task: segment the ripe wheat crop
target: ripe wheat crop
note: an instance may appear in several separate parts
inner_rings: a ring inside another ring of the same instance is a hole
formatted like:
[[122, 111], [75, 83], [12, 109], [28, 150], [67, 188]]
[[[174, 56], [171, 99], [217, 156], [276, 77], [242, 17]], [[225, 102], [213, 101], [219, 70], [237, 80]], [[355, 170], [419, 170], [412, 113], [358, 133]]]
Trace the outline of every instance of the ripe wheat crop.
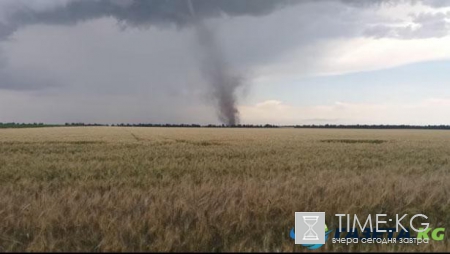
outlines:
[[[36, 128], [32, 129], [0, 129], [0, 251], [302, 251], [306, 250], [289, 238], [289, 231], [294, 225], [294, 211], [323, 211], [327, 214], [348, 213], [364, 217], [369, 214], [386, 213], [392, 214], [425, 213], [434, 227], [450, 227], [450, 131], [412, 130], [381, 130], [263, 129], [147, 128], [104, 127]], [[448, 236], [443, 241], [422, 245], [324, 245], [320, 251], [420, 251], [450, 251]], [[329, 228], [338, 227], [331, 221]]]

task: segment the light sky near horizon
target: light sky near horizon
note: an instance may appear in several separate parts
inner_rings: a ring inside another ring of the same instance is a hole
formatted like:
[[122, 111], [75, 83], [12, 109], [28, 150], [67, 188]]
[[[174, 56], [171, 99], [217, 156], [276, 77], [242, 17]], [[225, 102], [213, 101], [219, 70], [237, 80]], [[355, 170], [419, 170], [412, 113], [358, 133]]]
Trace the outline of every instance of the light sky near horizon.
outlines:
[[[419, 124], [450, 124], [450, 1], [443, 0], [362, 2], [324, 0], [320, 1], [305, 1], [255, 14], [250, 9], [249, 14], [223, 14], [205, 17], [204, 21], [214, 32], [229, 66], [244, 77], [245, 83], [237, 92], [241, 124]], [[124, 123], [219, 123], [214, 105], [198, 67], [199, 52], [192, 27], [177, 27], [173, 25], [131, 25], [129, 20], [118, 20], [115, 16], [107, 15], [65, 23], [52, 21], [37, 22], [17, 18], [13, 13], [32, 13], [53, 15], [69, 3], [82, 0], [39, 0], [21, 1], [0, 0], [0, 122], [36, 122], [59, 123], [69, 122]]]

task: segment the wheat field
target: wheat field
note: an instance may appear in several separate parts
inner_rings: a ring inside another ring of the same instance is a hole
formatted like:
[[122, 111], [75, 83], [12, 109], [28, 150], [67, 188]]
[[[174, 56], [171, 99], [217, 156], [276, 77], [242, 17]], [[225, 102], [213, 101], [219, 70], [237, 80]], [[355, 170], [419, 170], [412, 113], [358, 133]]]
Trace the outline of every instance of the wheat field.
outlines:
[[[57, 127], [28, 129], [0, 129], [0, 251], [225, 251], [273, 251], [302, 252], [307, 250], [289, 238], [289, 231], [294, 225], [294, 211], [322, 211], [328, 214], [346, 213], [364, 216], [380, 213], [425, 213], [433, 227], [450, 227], [450, 131], [422, 130], [342, 130], [281, 128], [273, 129], [251, 129], [84, 127]], [[420, 245], [351, 245], [325, 244], [319, 251], [450, 251], [448, 236], [443, 241]], [[336, 221], [327, 222], [329, 228], [337, 227]]]

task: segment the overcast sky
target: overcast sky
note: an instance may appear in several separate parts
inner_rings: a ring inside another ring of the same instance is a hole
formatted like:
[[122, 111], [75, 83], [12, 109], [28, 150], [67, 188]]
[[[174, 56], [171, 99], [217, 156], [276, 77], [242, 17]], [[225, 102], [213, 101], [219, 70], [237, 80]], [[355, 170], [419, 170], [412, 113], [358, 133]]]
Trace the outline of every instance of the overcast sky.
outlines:
[[[442, 0], [381, 1], [323, 0], [319, 1], [215, 0], [192, 0], [195, 13], [215, 38], [215, 45], [228, 72], [241, 79], [235, 93], [240, 123], [261, 124], [450, 124], [450, 1]], [[126, 0], [0, 0], [0, 122], [36, 122], [59, 123], [71, 122], [122, 123], [220, 123], [218, 115], [218, 99], [211, 87], [204, 61], [205, 47], [199, 40], [195, 24], [191, 23], [187, 1], [167, 0], [140, 1]]]

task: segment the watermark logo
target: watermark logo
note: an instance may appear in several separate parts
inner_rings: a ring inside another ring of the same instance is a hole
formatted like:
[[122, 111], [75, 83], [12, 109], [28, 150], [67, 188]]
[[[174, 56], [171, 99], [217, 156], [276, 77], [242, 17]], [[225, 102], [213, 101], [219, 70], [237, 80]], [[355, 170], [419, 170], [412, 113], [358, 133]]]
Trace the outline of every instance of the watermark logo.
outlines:
[[431, 227], [427, 216], [423, 214], [415, 214], [411, 215], [407, 214], [395, 214], [395, 217], [387, 214], [377, 214], [374, 216], [370, 214], [365, 218], [361, 218], [356, 215], [346, 214], [335, 214], [335, 217], [338, 221], [336, 230], [328, 230], [325, 220], [325, 212], [295, 212], [295, 229], [290, 230], [290, 238], [295, 239], [295, 244], [299, 244], [311, 250], [317, 249], [324, 245], [328, 239], [331, 232], [335, 231], [332, 237], [332, 244], [383, 244], [428, 244], [432, 241], [443, 241], [445, 238], [445, 228], [441, 227], [433, 228]]
[[295, 244], [325, 244], [325, 234], [324, 230], [325, 226], [325, 212], [295, 212]]

